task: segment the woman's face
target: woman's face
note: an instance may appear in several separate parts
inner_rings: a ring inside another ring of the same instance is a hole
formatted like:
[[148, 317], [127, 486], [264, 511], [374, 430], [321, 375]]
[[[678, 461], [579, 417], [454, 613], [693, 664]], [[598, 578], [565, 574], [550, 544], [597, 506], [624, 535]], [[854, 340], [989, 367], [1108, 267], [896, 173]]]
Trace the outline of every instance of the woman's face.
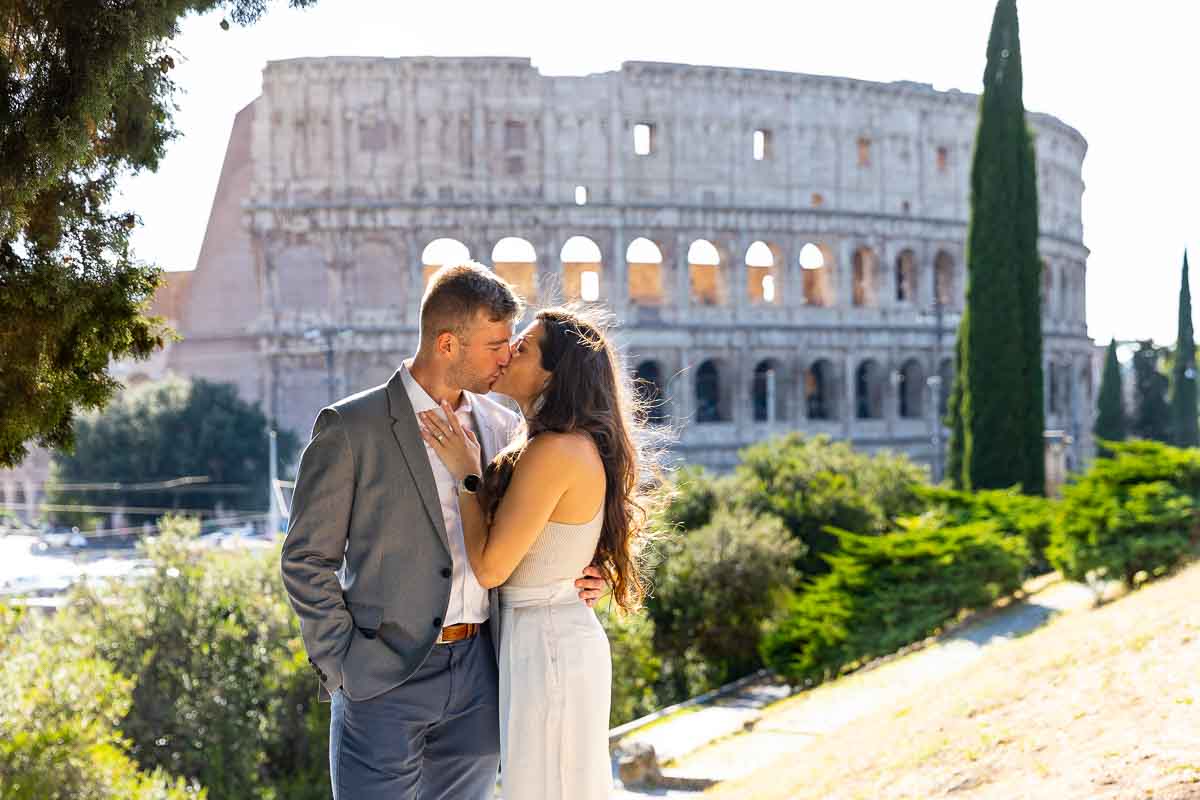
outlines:
[[521, 403], [532, 400], [544, 389], [550, 377], [550, 373], [542, 368], [541, 342], [543, 333], [541, 320], [534, 320], [518, 336], [513, 343], [510, 360], [491, 390], [506, 395]]

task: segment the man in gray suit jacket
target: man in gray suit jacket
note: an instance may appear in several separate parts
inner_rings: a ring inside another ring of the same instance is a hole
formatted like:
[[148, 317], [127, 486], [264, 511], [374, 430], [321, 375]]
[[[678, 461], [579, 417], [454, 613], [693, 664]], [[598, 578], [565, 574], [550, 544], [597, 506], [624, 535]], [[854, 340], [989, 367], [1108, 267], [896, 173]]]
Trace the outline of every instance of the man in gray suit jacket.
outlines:
[[[492, 797], [499, 757], [497, 664], [494, 650], [499, 621], [496, 597], [478, 585], [467, 559], [456, 493], [476, 489], [471, 475], [461, 487], [421, 440], [416, 414], [448, 401], [463, 424], [474, 429], [487, 461], [510, 441], [519, 423], [518, 416], [486, 395], [509, 361], [512, 326], [523, 307], [509, 285], [479, 264], [470, 263], [442, 269], [432, 277], [421, 306], [421, 346], [387, 383], [339, 401], [321, 411], [301, 459], [282, 556], [282, 574], [323, 699], [331, 699], [330, 768], [334, 800], [391, 800]], [[591, 604], [608, 586], [591, 567], [578, 582], [581, 599]]]

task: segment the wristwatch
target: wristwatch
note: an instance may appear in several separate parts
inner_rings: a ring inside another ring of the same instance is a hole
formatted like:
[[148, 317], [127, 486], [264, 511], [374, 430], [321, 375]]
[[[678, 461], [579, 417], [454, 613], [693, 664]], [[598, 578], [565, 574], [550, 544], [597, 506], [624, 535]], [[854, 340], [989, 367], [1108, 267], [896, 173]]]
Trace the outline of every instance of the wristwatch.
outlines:
[[477, 474], [469, 474], [464, 477], [460, 483], [461, 490], [469, 494], [475, 494], [480, 488], [482, 484], [481, 476]]

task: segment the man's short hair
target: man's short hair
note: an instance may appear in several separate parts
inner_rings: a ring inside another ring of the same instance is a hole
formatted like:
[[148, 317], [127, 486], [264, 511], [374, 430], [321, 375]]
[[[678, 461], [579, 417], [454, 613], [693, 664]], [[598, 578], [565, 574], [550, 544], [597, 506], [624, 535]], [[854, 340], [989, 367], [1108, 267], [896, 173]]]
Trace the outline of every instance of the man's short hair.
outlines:
[[479, 311], [483, 311], [491, 322], [513, 321], [519, 318], [525, 309], [523, 301], [510, 284], [478, 262], [468, 261], [455, 265], [443, 266], [432, 275], [422, 298], [420, 317], [421, 339], [430, 342], [443, 332], [451, 332], [461, 338]]

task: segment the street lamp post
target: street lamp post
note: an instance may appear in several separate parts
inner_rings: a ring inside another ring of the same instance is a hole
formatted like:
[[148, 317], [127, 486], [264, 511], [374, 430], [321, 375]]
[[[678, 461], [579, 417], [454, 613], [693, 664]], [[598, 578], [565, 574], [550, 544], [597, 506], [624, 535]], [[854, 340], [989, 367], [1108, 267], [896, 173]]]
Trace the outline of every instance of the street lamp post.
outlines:
[[[933, 395], [931, 405], [931, 438], [933, 450], [933, 476], [935, 484], [943, 479], [943, 465], [944, 457], [942, 441], [941, 401], [942, 395], [942, 378], [940, 372], [942, 357], [942, 339], [944, 331], [944, 316], [945, 306], [940, 293], [940, 287], [935, 287], [932, 315], [934, 319], [933, 366], [926, 384], [932, 389]], [[925, 310], [924, 314], [929, 315], [931, 312]]]
[[933, 475], [934, 483], [940, 483], [943, 478], [943, 452], [941, 431], [940, 406], [942, 376], [936, 372], [927, 378], [927, 384], [931, 390], [931, 405], [933, 421], [932, 425]]
[[278, 459], [277, 444], [277, 432], [273, 427], [268, 431], [269, 441], [269, 507], [268, 530], [270, 538], [278, 535], [280, 519], [280, 511], [277, 499], [277, 463]]

